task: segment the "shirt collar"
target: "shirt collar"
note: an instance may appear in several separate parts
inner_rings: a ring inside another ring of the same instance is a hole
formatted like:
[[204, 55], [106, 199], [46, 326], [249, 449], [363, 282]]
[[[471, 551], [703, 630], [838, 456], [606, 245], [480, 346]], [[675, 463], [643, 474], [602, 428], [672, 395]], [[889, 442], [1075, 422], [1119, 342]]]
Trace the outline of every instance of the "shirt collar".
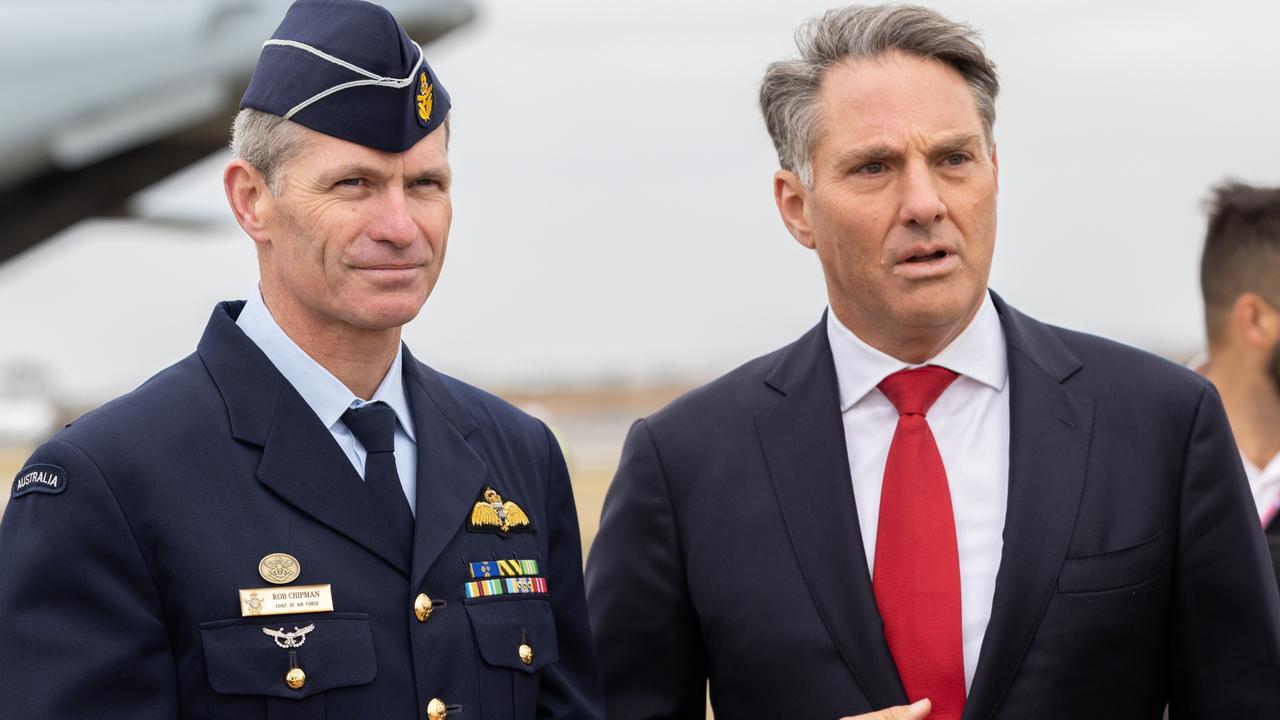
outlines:
[[1280, 484], [1280, 453], [1272, 457], [1265, 467], [1260, 468], [1241, 452], [1241, 458], [1250, 481], [1261, 486]]
[[[1002, 391], [1007, 381], [1007, 352], [1004, 333], [991, 297], [987, 292], [976, 315], [966, 328], [936, 356], [920, 365], [938, 365], [970, 378], [997, 391]], [[840, 406], [843, 413], [860, 401], [888, 375], [908, 367], [920, 367], [897, 359], [867, 344], [844, 326], [828, 307], [827, 318], [827, 331], [835, 365], [840, 395]]]
[[[298, 346], [280, 327], [263, 302], [259, 289], [254, 288], [236, 322], [239, 328], [254, 342], [294, 388], [327, 428], [332, 428], [348, 408], [364, 404], [345, 385]], [[393, 409], [401, 427], [411, 440], [416, 440], [403, 382], [403, 346], [397, 348], [394, 361], [370, 401], [383, 401]]]

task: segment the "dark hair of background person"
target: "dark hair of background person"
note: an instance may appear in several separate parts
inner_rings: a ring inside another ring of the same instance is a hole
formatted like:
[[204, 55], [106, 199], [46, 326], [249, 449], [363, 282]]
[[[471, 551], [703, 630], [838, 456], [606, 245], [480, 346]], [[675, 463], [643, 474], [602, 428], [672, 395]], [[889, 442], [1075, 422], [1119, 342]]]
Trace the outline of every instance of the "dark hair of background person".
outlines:
[[1209, 221], [1201, 262], [1201, 287], [1204, 301], [1207, 334], [1211, 346], [1219, 341], [1236, 299], [1242, 294], [1253, 292], [1280, 310], [1280, 188], [1261, 188], [1234, 181], [1229, 181], [1215, 187], [1207, 203]]

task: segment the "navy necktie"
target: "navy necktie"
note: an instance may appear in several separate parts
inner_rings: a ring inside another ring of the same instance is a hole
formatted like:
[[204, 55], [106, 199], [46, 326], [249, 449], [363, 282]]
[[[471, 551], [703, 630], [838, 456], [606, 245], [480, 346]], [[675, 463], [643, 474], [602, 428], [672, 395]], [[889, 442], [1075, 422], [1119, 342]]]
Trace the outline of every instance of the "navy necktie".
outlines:
[[408, 558], [412, 557], [413, 532], [414, 518], [398, 475], [394, 453], [394, 438], [397, 419], [394, 410], [381, 401], [349, 409], [342, 416], [342, 420], [360, 442], [366, 452], [364, 480], [367, 488], [384, 514], [393, 533]]

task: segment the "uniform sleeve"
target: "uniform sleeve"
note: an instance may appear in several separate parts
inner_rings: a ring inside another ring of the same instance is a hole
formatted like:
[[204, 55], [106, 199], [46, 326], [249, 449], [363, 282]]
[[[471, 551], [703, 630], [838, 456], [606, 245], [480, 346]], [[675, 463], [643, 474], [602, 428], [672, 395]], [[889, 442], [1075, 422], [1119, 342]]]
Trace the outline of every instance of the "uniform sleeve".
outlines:
[[540, 686], [537, 718], [550, 720], [604, 720], [604, 703], [599, 670], [589, 625], [583, 581], [581, 541], [575, 504], [566, 464], [556, 439], [544, 425], [549, 445], [549, 534], [550, 563], [548, 583], [557, 631], [559, 661], [545, 668]]
[[1206, 385], [1189, 438], [1181, 491], [1178, 545], [1173, 581], [1171, 642], [1170, 720], [1185, 718], [1280, 718], [1280, 600], [1258, 517], [1220, 399], [1214, 389]]
[[119, 505], [95, 463], [77, 447], [55, 439], [38, 449], [28, 463], [60, 469], [64, 485], [60, 493], [29, 492], [10, 499], [0, 526], [0, 707], [5, 718], [129, 718], [133, 720], [170, 719], [178, 716], [175, 664], [152, 577]]
[[620, 464], [605, 501], [600, 528], [589, 557], [586, 578], [592, 625], [600, 655], [610, 720], [704, 719], [706, 712], [707, 659], [695, 612], [688, 597], [685, 567], [663, 463], [646, 422], [642, 420], [633, 425], [623, 449]]

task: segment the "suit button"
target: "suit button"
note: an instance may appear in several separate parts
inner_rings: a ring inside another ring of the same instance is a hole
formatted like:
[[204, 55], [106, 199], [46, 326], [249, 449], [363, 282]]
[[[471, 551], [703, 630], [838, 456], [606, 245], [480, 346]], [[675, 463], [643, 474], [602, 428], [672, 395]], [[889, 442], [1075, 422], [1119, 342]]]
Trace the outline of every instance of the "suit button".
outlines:
[[447, 709], [443, 701], [438, 698], [432, 698], [427, 705], [427, 717], [431, 720], [444, 720], [447, 715]]
[[296, 667], [291, 669], [286, 673], [285, 680], [289, 688], [296, 690], [301, 689], [304, 685], [306, 681], [306, 673], [301, 669]]
[[521, 644], [518, 649], [519, 658], [526, 666], [531, 665], [533, 661], [533, 649], [527, 644]]
[[429, 596], [425, 594], [419, 594], [416, 598], [414, 604], [414, 612], [415, 616], [419, 622], [426, 622], [430, 617], [433, 611], [432, 602]]

